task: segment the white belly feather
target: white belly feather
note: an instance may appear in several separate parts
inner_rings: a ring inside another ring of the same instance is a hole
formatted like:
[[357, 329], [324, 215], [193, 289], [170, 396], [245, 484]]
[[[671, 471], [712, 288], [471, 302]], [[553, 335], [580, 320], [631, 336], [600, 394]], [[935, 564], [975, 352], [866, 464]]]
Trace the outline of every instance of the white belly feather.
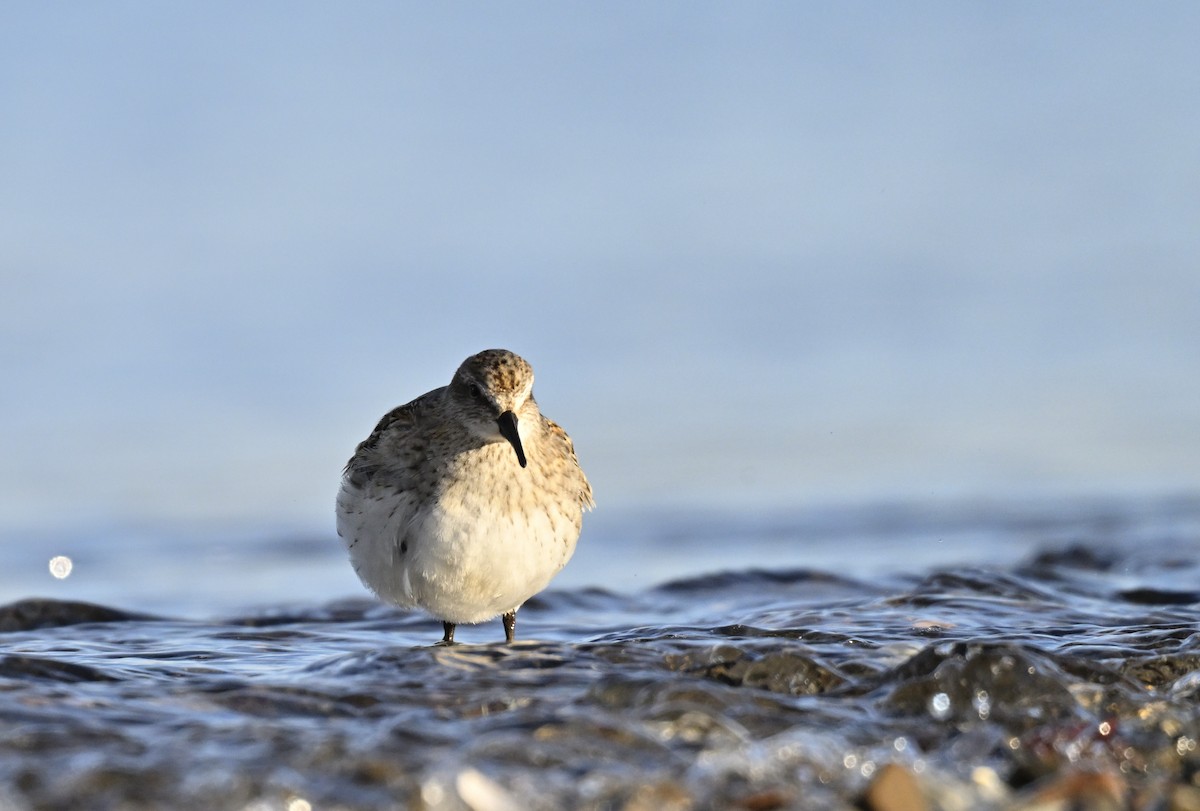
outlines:
[[437, 618], [454, 623], [477, 623], [516, 609], [545, 586], [561, 570], [575, 549], [579, 517], [569, 515], [569, 505], [519, 510], [495, 500], [494, 494], [478, 494], [467, 488], [451, 489], [422, 509], [413, 494], [368, 485], [362, 491], [344, 482], [338, 498], [338, 530], [348, 548], [352, 562], [361, 580], [381, 598], [400, 605], [421, 607]]

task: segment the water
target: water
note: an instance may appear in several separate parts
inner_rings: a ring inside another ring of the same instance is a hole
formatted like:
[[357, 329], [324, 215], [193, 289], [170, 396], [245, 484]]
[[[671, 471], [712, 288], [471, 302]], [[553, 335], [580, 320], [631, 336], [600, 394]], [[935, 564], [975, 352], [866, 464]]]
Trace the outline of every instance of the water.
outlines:
[[[305, 542], [244, 551], [250, 564], [226, 566], [226, 599], [205, 615], [193, 597], [142, 599], [136, 589], [101, 606], [60, 597], [13, 601], [0, 611], [0, 808], [189, 809], [590, 809], [1025, 808], [1060, 800], [1088, 808], [1191, 808], [1200, 766], [1200, 502], [1178, 499], [1148, 502], [941, 509], [884, 508], [692, 518], [678, 514], [601, 523], [584, 573], [529, 603], [521, 612], [516, 646], [503, 646], [499, 622], [459, 629], [463, 645], [442, 647], [438, 622], [359, 598], [292, 594], [253, 573], [272, 554], [279, 565]], [[629, 574], [631, 560], [648, 577], [673, 561], [677, 577], [643, 587]], [[328, 550], [315, 544], [296, 571], [312, 571]], [[235, 585], [267, 583], [253, 608]], [[708, 568], [715, 548], [745, 565]], [[582, 585], [586, 577], [614, 578], [611, 588]]]

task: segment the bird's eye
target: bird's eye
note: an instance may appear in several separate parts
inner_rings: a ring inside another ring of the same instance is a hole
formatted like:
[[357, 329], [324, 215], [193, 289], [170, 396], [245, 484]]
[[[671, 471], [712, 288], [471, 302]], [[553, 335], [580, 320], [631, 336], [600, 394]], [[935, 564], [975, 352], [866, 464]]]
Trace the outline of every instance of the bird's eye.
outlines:
[[488, 395], [482, 385], [478, 383], [472, 383], [470, 388], [472, 396], [477, 400], [485, 403], [489, 401]]

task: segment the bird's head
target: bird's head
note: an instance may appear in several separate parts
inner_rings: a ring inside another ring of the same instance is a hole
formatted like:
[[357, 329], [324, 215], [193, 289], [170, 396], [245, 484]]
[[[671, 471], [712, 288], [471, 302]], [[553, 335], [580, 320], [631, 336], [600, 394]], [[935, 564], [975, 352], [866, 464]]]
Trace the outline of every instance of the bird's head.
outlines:
[[481, 352], [466, 359], [457, 370], [451, 382], [448, 393], [458, 418], [472, 434], [487, 442], [507, 441], [511, 444], [521, 467], [527, 464], [522, 437], [539, 413], [532, 394], [534, 376], [531, 364], [509, 350], [493, 349]]

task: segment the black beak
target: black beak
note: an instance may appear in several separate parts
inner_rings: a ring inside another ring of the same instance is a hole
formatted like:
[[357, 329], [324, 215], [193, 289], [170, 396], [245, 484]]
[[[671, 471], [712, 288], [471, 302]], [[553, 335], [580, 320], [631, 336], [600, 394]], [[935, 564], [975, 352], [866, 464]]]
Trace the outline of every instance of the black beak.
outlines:
[[526, 460], [517, 426], [517, 416], [511, 411], [504, 411], [497, 420], [500, 433], [514, 447], [519, 463], [522, 468], [526, 467]]

